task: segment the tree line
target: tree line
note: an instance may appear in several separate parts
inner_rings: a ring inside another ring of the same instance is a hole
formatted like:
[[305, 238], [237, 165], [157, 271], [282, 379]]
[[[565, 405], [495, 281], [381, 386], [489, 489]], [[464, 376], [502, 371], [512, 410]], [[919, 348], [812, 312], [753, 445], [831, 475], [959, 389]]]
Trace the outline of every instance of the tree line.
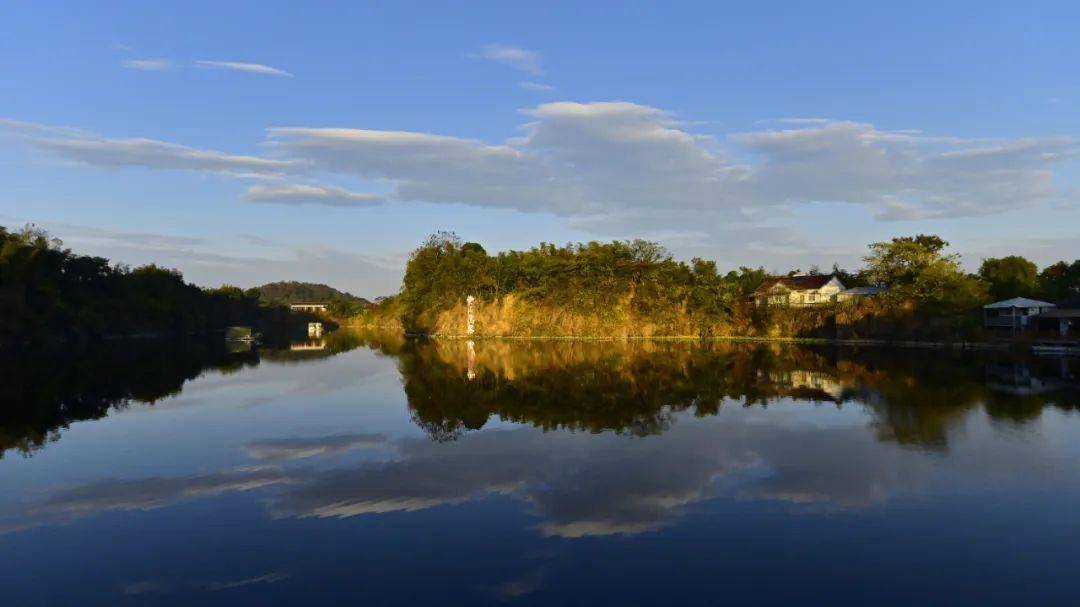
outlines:
[[319, 283], [288, 281], [277, 281], [255, 287], [260, 299], [268, 304], [332, 304], [339, 301], [345, 304], [358, 304], [364, 306], [370, 305], [370, 301], [325, 284]]
[[[410, 254], [400, 294], [379, 304], [381, 309], [399, 315], [407, 331], [425, 332], [434, 327], [439, 313], [460, 304], [468, 294], [491, 303], [509, 295], [532, 304], [596, 315], [631, 314], [644, 318], [683, 315], [697, 326], [710, 327], [725, 323], [768, 323], [747, 297], [769, 276], [763, 268], [742, 267], [722, 273], [714, 261], [696, 258], [688, 262], [676, 260], [659, 244], [643, 240], [580, 243], [561, 246], [545, 243], [526, 251], [506, 251], [490, 256], [479, 243], [465, 242], [453, 233], [438, 231]], [[919, 234], [870, 244], [862, 267], [852, 271], [834, 265], [832, 271], [846, 286], [875, 285], [887, 287], [887, 291], [875, 299], [876, 314], [902, 314], [910, 318], [965, 318], [970, 326], [975, 311], [988, 301], [1018, 296], [1043, 298], [1055, 302], [1080, 297], [1080, 261], [1054, 263], [1039, 271], [1034, 263], [1020, 256], [985, 259], [977, 273], [964, 272], [959, 255], [948, 250], [949, 243], [938, 236]]]
[[111, 264], [106, 258], [74, 254], [40, 228], [29, 226], [14, 232], [0, 226], [0, 345], [47, 341], [54, 342], [147, 334], [183, 334], [214, 330], [231, 325], [255, 325], [286, 320], [289, 309], [261, 305], [257, 291], [247, 291], [231, 286], [207, 289], [185, 282], [180, 272], [152, 264], [133, 268], [120, 264]]

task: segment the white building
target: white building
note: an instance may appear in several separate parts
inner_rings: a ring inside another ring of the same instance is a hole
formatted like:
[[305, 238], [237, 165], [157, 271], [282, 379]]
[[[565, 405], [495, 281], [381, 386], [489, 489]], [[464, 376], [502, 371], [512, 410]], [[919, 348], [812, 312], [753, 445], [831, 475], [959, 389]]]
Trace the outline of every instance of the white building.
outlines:
[[989, 304], [984, 306], [984, 327], [989, 328], [1007, 328], [1014, 331], [1026, 329], [1032, 322], [1032, 318], [1052, 309], [1056, 308], [1056, 304], [1020, 297], [1010, 299]]
[[844, 285], [833, 275], [802, 275], [798, 276], [767, 278], [752, 295], [755, 302], [762, 306], [786, 306], [803, 307], [827, 304], [837, 301], [838, 295], [845, 290]]

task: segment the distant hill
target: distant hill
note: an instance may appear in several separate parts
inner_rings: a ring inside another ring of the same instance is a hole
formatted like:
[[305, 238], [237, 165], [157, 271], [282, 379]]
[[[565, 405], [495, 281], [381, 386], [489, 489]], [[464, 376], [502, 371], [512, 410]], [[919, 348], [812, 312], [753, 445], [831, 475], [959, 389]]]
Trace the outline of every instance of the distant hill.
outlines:
[[290, 304], [303, 303], [319, 303], [342, 302], [360, 304], [366, 306], [371, 305], [370, 301], [346, 292], [341, 291], [324, 284], [289, 281], [283, 281], [265, 284], [256, 288], [262, 301], [270, 303]]

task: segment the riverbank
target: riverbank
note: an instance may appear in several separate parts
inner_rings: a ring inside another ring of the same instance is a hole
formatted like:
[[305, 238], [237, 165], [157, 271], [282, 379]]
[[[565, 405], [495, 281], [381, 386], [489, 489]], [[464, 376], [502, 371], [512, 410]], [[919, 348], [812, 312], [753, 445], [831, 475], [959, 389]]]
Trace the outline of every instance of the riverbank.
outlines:
[[1004, 351], [1020, 347], [1027, 349], [1031, 344], [1026, 341], [941, 341], [861, 339], [813, 338], [787, 337], [726, 336], [703, 337], [699, 336], [623, 336], [619, 337], [605, 336], [529, 336], [507, 335], [472, 335], [436, 333], [432, 334], [411, 334], [410, 337], [423, 337], [435, 339], [484, 341], [491, 340], [611, 342], [637, 341], [718, 342], [771, 343], [783, 343], [817, 345], [868, 346], [889, 346], [909, 348], [923, 348], [969, 350]]

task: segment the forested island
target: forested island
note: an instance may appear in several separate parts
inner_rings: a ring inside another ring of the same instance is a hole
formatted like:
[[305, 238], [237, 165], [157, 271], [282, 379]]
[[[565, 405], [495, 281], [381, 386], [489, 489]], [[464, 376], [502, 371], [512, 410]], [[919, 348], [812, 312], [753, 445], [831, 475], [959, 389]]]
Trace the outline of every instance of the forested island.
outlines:
[[[985, 338], [981, 323], [982, 305], [995, 299], [1023, 296], [1064, 302], [1080, 296], [1080, 260], [1056, 263], [1039, 270], [1034, 263], [1018, 255], [983, 260], [978, 273], [964, 272], [959, 255], [949, 251], [947, 242], [935, 235], [918, 235], [870, 244], [862, 267], [851, 271], [834, 265], [830, 272], [848, 287], [877, 286], [874, 295], [806, 307], [777, 307], [757, 305], [751, 295], [770, 278], [764, 268], [742, 267], [722, 273], [715, 262], [698, 258], [679, 262], [659, 244], [642, 240], [556, 245], [546, 243], [526, 251], [506, 251], [490, 256], [479, 243], [465, 242], [452, 233], [436, 233], [410, 254], [400, 293], [361, 315], [361, 320], [373, 325], [398, 325], [408, 333], [452, 336], [465, 333], [467, 296], [474, 296], [474, 336], [571, 337], [797, 337], [967, 341]], [[812, 267], [806, 273], [794, 269], [789, 275], [824, 273]]]

